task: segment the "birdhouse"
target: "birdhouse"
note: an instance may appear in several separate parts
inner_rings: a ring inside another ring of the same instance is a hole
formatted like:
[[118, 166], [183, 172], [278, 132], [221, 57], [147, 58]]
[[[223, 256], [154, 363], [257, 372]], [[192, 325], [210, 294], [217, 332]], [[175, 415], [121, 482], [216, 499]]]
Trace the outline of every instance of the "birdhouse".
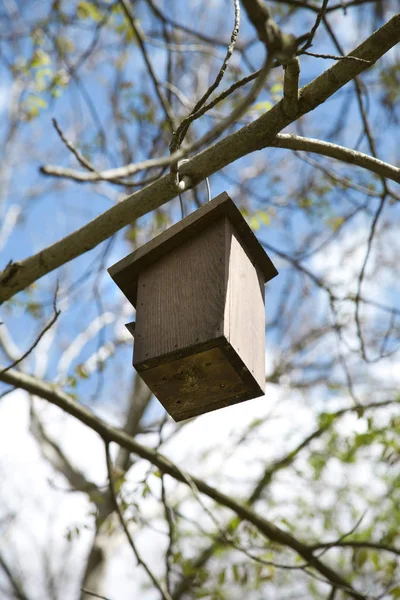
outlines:
[[134, 337], [133, 366], [176, 422], [263, 395], [265, 384], [265, 327], [264, 284], [277, 275], [277, 271], [238, 209], [227, 193], [223, 193], [111, 267], [108, 272], [136, 310], [136, 324], [126, 325]]

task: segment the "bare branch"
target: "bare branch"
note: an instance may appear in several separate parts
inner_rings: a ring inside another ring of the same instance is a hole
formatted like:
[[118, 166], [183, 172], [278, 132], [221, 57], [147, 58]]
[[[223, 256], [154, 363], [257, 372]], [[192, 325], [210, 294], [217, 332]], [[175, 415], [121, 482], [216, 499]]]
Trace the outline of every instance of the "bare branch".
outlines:
[[52, 120], [53, 125], [59, 136], [62, 141], [75, 157], [77, 160], [83, 167], [96, 174], [100, 177], [99, 173], [97, 172], [95, 168], [79, 151], [66, 137], [60, 127], [56, 119], [54, 117]]
[[53, 307], [54, 313], [52, 318], [49, 322], [40, 333], [35, 340], [28, 349], [22, 356], [15, 360], [2, 371], [0, 371], [0, 375], [5, 372], [21, 363], [37, 346], [47, 331], [49, 331], [56, 321], [60, 315], [61, 311], [57, 309], [57, 305], [58, 281], [57, 283], [53, 301]]
[[338, 61], [343, 60], [348, 60], [359, 61], [369, 65], [373, 64], [370, 61], [350, 55], [344, 56], [333, 55], [327, 54], [320, 54], [314, 53], [307, 51], [302, 51], [298, 54], [301, 55], [305, 54], [303, 55], [311, 56], [316, 58], [320, 58], [334, 60]]
[[354, 165], [364, 168], [381, 176], [386, 177], [400, 184], [400, 169], [366, 154], [341, 146], [332, 143], [310, 138], [306, 138], [292, 134], [278, 134], [275, 139], [270, 145], [282, 148], [291, 149], [297, 151], [311, 152], [330, 157]]
[[249, 19], [256, 30], [259, 38], [265, 45], [269, 54], [272, 54], [281, 61], [284, 62], [292, 60], [295, 56], [298, 44], [295, 36], [282, 33], [275, 21], [273, 20], [270, 12], [264, 0], [242, 0]]
[[168, 123], [172, 131], [174, 130], [174, 123], [175, 119], [168, 102], [164, 97], [161, 91], [159, 83], [145, 47], [144, 36], [138, 24], [135, 20], [130, 7], [126, 0], [118, 0], [124, 12], [136, 39], [138, 43], [149, 74], [154, 86], [155, 91], [165, 114]]
[[107, 441], [105, 445], [107, 469], [109, 480], [109, 484], [111, 495], [115, 509], [117, 513], [122, 527], [129, 543], [133, 551], [137, 561], [144, 569], [153, 583], [155, 587], [160, 593], [163, 600], [173, 600], [169, 593], [158, 580], [152, 572], [145, 561], [141, 557], [137, 549], [124, 518], [118, 502], [116, 493], [112, 470], [112, 466], [109, 448], [109, 442]]
[[360, 317], [360, 304], [361, 290], [364, 279], [365, 272], [371, 251], [379, 218], [385, 205], [386, 194], [383, 194], [380, 200], [378, 207], [375, 212], [371, 225], [367, 243], [367, 247], [361, 269], [358, 278], [357, 285], [357, 289], [355, 301], [355, 319], [358, 337], [360, 344], [361, 355], [366, 362], [370, 362], [366, 352], [366, 348], [362, 332], [362, 329]]
[[[0, 275], [0, 304], [39, 278], [96, 246], [128, 224], [176, 197], [178, 190], [168, 174], [143, 189], [131, 195], [81, 228], [45, 249], [20, 263], [10, 263]], [[290, 123], [291, 119], [283, 114], [282, 101], [251, 124], [228, 136], [191, 159], [181, 168], [182, 174], [190, 176], [193, 186], [237, 159], [254, 151], [269, 146], [279, 132]], [[303, 115], [317, 107], [358, 74], [366, 69], [366, 65], [357, 61], [341, 61], [328, 69], [313, 81], [300, 90], [300, 95], [298, 116]], [[400, 15], [395, 15], [391, 20], [374, 33], [350, 54], [375, 62], [400, 40]], [[166, 165], [184, 157], [184, 152], [180, 150], [171, 156], [160, 159], [158, 163]], [[203, 138], [185, 151], [192, 151], [195, 146], [205, 140]], [[157, 164], [156, 158], [152, 166]]]
[[178, 148], [179, 148], [188, 130], [191, 123], [200, 116], [199, 112], [207, 100], [219, 85], [224, 75], [230, 59], [233, 53], [239, 31], [240, 21], [240, 7], [239, 0], [234, 0], [235, 12], [235, 18], [234, 25], [231, 36], [231, 40], [221, 67], [213, 83], [198, 101], [190, 113], [180, 124], [174, 133], [170, 145], [170, 149], [172, 153]]
[[98, 433], [106, 443], [113, 441], [155, 465], [162, 472], [192, 488], [192, 484], [203, 494], [236, 513], [241, 519], [252, 524], [266, 537], [272, 541], [292, 549], [329, 582], [345, 590], [353, 598], [357, 600], [366, 600], [366, 596], [354, 590], [339, 574], [313, 555], [313, 552], [308, 545], [300, 541], [292, 535], [256, 513], [244, 504], [225, 494], [200, 479], [185, 473], [167, 458], [158, 452], [139, 443], [120, 429], [110, 426], [68, 395], [51, 384], [16, 370], [11, 370], [0, 375], [0, 380], [20, 388], [49, 401], [76, 418]]
[[366, 540], [344, 540], [342, 541], [321, 543], [315, 544], [312, 546], [314, 550], [327, 549], [339, 547], [364, 548], [367, 548], [384, 551], [400, 556], [400, 549], [383, 543], [374, 542]]
[[168, 544], [167, 549], [165, 554], [166, 572], [165, 576], [166, 578], [166, 584], [168, 592], [171, 594], [171, 571], [173, 552], [175, 540], [176, 537], [174, 519], [172, 510], [168, 503], [166, 491], [165, 480], [164, 474], [161, 478], [161, 500], [164, 507], [164, 511], [165, 519], [168, 525]]
[[23, 585], [19, 578], [15, 576], [10, 566], [2, 554], [0, 552], [0, 565], [10, 584], [12, 589], [15, 596], [18, 600], [29, 600], [29, 598], [24, 590]]
[[31, 416], [30, 431], [38, 442], [43, 456], [52, 466], [56, 471], [60, 473], [66, 478], [72, 489], [81, 491], [89, 495], [94, 502], [98, 499], [103, 502], [103, 495], [95, 484], [86, 478], [83, 473], [74, 467], [58, 443], [49, 436], [38, 416], [32, 402], [31, 407]]
[[309, 37], [307, 41], [301, 50], [304, 51], [308, 49], [308, 48], [312, 46], [313, 39], [322, 20], [327, 9], [327, 7], [329, 0], [323, 0], [323, 2], [321, 8], [320, 8], [315, 22], [310, 33]]

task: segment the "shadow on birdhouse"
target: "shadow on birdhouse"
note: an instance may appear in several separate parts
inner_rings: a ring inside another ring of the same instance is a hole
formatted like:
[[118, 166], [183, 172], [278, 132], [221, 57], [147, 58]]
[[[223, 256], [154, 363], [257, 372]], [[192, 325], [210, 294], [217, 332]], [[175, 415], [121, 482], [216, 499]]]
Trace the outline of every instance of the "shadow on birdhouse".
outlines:
[[134, 337], [133, 366], [176, 422], [263, 395], [265, 383], [265, 329], [264, 284], [277, 275], [277, 271], [238, 209], [226, 192], [211, 201], [111, 267], [108, 272], [136, 310], [136, 324], [126, 325]]

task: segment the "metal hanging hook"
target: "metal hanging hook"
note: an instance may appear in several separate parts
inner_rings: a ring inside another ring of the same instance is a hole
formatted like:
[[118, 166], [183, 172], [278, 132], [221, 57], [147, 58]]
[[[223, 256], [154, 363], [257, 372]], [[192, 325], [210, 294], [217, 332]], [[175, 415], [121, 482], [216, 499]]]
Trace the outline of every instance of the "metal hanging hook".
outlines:
[[[180, 181], [179, 174], [179, 167], [186, 163], [191, 159], [183, 159], [177, 162], [177, 178], [179, 193], [179, 198], [182, 218], [184, 218], [184, 207], [181, 192], [185, 191], [191, 184], [191, 180], [189, 176], [184, 175]], [[205, 178], [207, 189], [207, 194], [208, 198], [207, 201], [210, 202], [211, 200], [211, 191], [210, 187], [209, 178], [207, 177]]]

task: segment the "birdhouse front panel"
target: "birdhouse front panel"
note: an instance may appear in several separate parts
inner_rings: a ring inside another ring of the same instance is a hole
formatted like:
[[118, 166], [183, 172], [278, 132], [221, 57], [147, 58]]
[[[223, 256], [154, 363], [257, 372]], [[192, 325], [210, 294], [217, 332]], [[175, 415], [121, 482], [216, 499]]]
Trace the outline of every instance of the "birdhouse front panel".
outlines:
[[158, 365], [168, 355], [181, 352], [190, 353], [192, 349], [223, 335], [223, 327], [225, 303], [227, 261], [225, 245], [224, 217], [169, 252], [141, 272], [138, 279], [134, 366], [139, 369], [142, 363], [153, 366]]

